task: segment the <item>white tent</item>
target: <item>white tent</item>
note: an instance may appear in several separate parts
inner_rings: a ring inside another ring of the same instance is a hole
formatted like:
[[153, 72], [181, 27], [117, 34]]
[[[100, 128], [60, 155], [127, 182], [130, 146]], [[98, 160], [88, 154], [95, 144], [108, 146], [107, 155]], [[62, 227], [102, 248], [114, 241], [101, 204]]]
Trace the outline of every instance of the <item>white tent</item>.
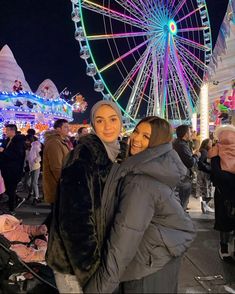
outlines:
[[224, 90], [228, 90], [228, 95], [230, 95], [232, 91], [232, 82], [235, 78], [235, 0], [230, 0], [227, 11], [222, 24], [220, 30], [218, 37], [209, 66], [209, 101], [212, 102], [217, 99], [224, 94]]

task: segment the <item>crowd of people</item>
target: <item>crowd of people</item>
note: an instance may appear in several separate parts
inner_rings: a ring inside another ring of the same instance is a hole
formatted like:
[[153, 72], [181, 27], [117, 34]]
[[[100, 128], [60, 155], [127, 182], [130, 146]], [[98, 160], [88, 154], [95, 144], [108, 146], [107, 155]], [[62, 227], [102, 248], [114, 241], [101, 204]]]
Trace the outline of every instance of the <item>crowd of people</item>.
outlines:
[[16, 188], [23, 176], [24, 185], [28, 188], [28, 200], [32, 197], [34, 203], [41, 202], [38, 187], [39, 174], [42, 170], [42, 184], [44, 201], [50, 205], [51, 211], [44, 222], [49, 232], [49, 237], [46, 258], [47, 263], [53, 270], [59, 293], [177, 293], [178, 276], [182, 257], [190, 246], [196, 235], [196, 229], [188, 213], [189, 198], [193, 191], [193, 181], [197, 176], [196, 197], [200, 197], [202, 213], [214, 212], [209, 204], [214, 197], [215, 207], [215, 229], [220, 232], [220, 244], [219, 253], [222, 261], [234, 263], [234, 249], [230, 247], [235, 228], [235, 199], [233, 193], [235, 189], [235, 126], [222, 126], [216, 130], [215, 137], [206, 139], [199, 145], [193, 134], [192, 128], [188, 125], [181, 125], [176, 128], [175, 133], [169, 122], [156, 116], [150, 116], [140, 120], [128, 140], [120, 140], [122, 126], [122, 113], [113, 101], [98, 101], [91, 110], [91, 133], [85, 128], [79, 129], [75, 140], [69, 140], [69, 122], [61, 118], [55, 122], [52, 130], [46, 132], [44, 143], [40, 142], [31, 128], [26, 136], [18, 134], [16, 126], [11, 124], [6, 125], [6, 139], [0, 148], [0, 169], [8, 197], [9, 214], [13, 214], [17, 205]]

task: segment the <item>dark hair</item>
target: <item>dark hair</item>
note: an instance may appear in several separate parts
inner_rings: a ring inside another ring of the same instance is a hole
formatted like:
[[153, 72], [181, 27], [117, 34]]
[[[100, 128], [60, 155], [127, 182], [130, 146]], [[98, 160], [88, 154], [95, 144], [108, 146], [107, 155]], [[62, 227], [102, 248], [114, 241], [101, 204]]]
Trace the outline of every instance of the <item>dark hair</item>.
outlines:
[[30, 135], [35, 136], [36, 132], [34, 129], [30, 128], [27, 130], [27, 134]]
[[85, 127], [80, 127], [77, 132], [79, 136], [81, 134], [82, 134], [83, 129], [88, 129]]
[[24, 141], [30, 141], [31, 144], [33, 142], [38, 140], [37, 139], [35, 136], [31, 135], [27, 134], [29, 135], [26, 135], [24, 139], [26, 140]]
[[17, 132], [17, 126], [14, 124], [7, 124], [6, 123], [5, 128], [9, 128], [9, 129], [14, 131]]
[[65, 119], [60, 119], [56, 120], [53, 126], [54, 129], [61, 128], [62, 127], [64, 123], [68, 123], [69, 122]]
[[182, 139], [184, 136], [188, 131], [190, 129], [190, 125], [181, 125], [176, 128], [176, 132], [177, 138]]
[[201, 144], [199, 150], [200, 152], [202, 149], [209, 150], [208, 147], [209, 140], [210, 141], [212, 140], [209, 138], [205, 139], [201, 142]]
[[171, 142], [173, 137], [172, 127], [171, 126], [167, 120], [166, 122], [166, 120], [156, 116], [148, 116], [140, 121], [137, 125], [136, 127], [137, 127], [142, 123], [149, 123], [151, 127], [151, 134], [150, 138], [149, 145], [150, 148], [155, 147], [162, 144]]

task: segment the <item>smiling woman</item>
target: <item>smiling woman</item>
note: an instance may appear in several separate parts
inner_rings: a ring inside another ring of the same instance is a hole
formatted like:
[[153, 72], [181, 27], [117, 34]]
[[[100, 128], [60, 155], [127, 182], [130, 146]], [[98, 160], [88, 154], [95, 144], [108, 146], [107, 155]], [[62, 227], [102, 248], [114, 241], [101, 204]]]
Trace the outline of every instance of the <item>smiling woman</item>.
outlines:
[[105, 183], [113, 164], [120, 152], [120, 146], [117, 140], [122, 127], [121, 112], [114, 102], [108, 101], [100, 101], [93, 106], [91, 113], [91, 123], [93, 130], [92, 134], [84, 136], [79, 140], [79, 143], [69, 155], [62, 170], [58, 196], [56, 201], [48, 247], [47, 261], [50, 266], [55, 272], [56, 283], [60, 293], [80, 293], [81, 289], [95, 271], [100, 262], [101, 248], [103, 241], [104, 223], [102, 195]]
[[134, 155], [140, 152], [146, 150], [144, 149], [155, 147], [162, 144], [168, 143], [172, 141], [172, 134], [173, 134], [171, 125], [165, 120], [155, 116], [150, 116], [141, 120], [137, 125], [131, 136], [131, 142], [130, 151], [131, 155]]
[[175, 194], [175, 188], [181, 180], [186, 176], [187, 170], [180, 159], [177, 153], [173, 150], [171, 142], [172, 138], [172, 132], [170, 124], [165, 120], [156, 116], [150, 116], [140, 121], [131, 137], [131, 156], [122, 163], [115, 175], [107, 180], [102, 198], [116, 199], [115, 216], [109, 214], [106, 218], [108, 225], [107, 233], [108, 239], [104, 248], [103, 260], [98, 269], [88, 282], [85, 288], [85, 293], [113, 293], [120, 283], [120, 293], [177, 293], [178, 275], [182, 256], [193, 240], [195, 235], [195, 229], [191, 220], [181, 206]]

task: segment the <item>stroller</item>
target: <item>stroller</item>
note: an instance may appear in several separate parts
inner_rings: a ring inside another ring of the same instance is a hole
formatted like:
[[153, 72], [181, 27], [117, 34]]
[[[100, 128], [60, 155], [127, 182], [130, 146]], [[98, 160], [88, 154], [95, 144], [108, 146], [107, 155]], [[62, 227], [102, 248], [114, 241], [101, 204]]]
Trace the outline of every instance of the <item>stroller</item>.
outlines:
[[16, 253], [9, 248], [13, 245], [11, 244], [16, 244], [16, 242], [11, 242], [0, 233], [0, 294], [21, 293], [21, 294], [32, 293], [44, 293], [55, 294], [59, 293], [56, 287], [53, 271], [46, 265], [38, 262], [33, 262], [27, 263], [20, 259]]

